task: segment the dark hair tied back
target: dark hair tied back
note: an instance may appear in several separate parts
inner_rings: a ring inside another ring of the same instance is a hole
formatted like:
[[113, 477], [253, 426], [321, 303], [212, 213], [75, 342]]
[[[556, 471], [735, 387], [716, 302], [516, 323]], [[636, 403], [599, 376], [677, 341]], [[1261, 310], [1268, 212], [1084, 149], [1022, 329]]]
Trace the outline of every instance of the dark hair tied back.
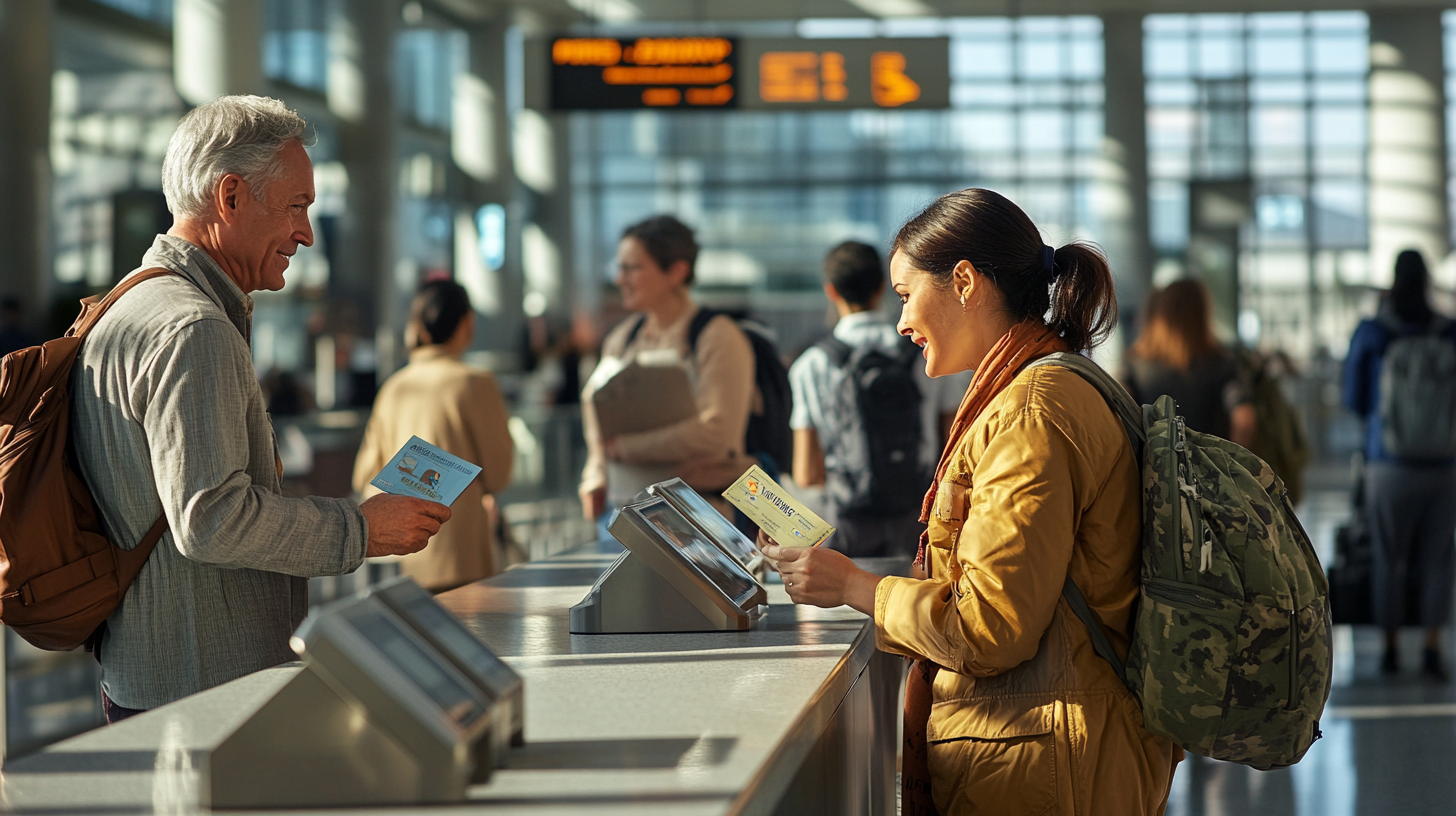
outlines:
[[425, 336], [419, 338], [423, 344], [436, 345], [445, 343], [452, 337], [462, 321], [472, 308], [468, 293], [462, 285], [453, 280], [441, 279], [424, 282], [411, 304], [411, 317], [423, 330]]
[[1044, 244], [1034, 223], [1018, 206], [1000, 194], [980, 188], [971, 188], [943, 195], [899, 229], [891, 251], [903, 253], [913, 267], [932, 274], [945, 288], [950, 286], [955, 265], [964, 259], [999, 287], [1012, 320], [1044, 319], [1075, 352], [1095, 347], [1110, 335], [1117, 320], [1117, 306], [1111, 271], [1104, 254], [1093, 244], [1077, 240], [1054, 250]]

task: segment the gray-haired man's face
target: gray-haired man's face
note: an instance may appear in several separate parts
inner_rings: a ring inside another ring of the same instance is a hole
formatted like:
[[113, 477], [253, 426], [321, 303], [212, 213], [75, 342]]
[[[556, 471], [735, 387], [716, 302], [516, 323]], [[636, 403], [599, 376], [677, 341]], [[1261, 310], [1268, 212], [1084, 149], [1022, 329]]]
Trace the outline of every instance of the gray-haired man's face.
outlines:
[[283, 173], [267, 185], [264, 201], [257, 201], [245, 181], [232, 176], [224, 177], [222, 193], [222, 217], [216, 226], [218, 243], [225, 270], [245, 292], [260, 290], [278, 290], [284, 287], [284, 274], [299, 245], [312, 246], [314, 238], [307, 211], [315, 198], [312, 164], [304, 148], [297, 140], [282, 146], [279, 155], [283, 168]]

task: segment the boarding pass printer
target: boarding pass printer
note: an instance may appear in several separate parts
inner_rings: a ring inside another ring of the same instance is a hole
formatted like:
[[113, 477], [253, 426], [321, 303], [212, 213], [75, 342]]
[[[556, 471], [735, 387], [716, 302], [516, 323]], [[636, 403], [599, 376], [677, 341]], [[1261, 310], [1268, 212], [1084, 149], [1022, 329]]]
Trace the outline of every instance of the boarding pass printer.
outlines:
[[312, 612], [290, 641], [305, 663], [300, 672], [219, 743], [201, 752], [200, 804], [211, 809], [447, 803], [464, 801], [467, 786], [487, 781], [492, 771], [504, 764], [509, 746], [523, 743], [523, 686], [521, 678], [410, 578], [400, 578], [365, 595], [333, 603]]
[[651, 486], [640, 499], [622, 508], [608, 530], [627, 549], [570, 612], [570, 631], [574, 634], [609, 634], [719, 631], [740, 631], [760, 627], [768, 610], [765, 587], [748, 571], [757, 549], [699, 495], [677, 479]]

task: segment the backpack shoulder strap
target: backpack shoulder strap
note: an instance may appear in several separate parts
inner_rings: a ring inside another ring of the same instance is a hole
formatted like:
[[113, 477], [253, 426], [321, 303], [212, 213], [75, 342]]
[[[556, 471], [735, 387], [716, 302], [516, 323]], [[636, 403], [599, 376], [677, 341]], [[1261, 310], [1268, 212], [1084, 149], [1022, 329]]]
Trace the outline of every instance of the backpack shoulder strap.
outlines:
[[[1027, 368], [1054, 365], [1071, 369], [1095, 387], [1121, 422], [1132, 446], [1140, 470], [1146, 435], [1143, 424], [1143, 412], [1139, 410], [1127, 391], [1099, 366], [1080, 354], [1061, 352], [1048, 355], [1029, 364]], [[1091, 609], [1069, 572], [1064, 581], [1062, 593], [1069, 606], [1087, 629], [1095, 652], [1108, 662], [1124, 685], [1128, 683], [1126, 668], [1115, 652], [1100, 621]]]
[[700, 307], [693, 317], [689, 325], [687, 333], [688, 348], [691, 355], [695, 356], [699, 338], [709, 322], [720, 313], [707, 307]]
[[1059, 352], [1047, 355], [1029, 364], [1026, 369], [1050, 365], [1069, 368], [1081, 376], [1098, 390], [1114, 414], [1121, 422], [1141, 467], [1142, 452], [1146, 441], [1142, 412], [1125, 388], [1094, 362], [1079, 354], [1067, 352]]
[[645, 324], [647, 318], [645, 314], [639, 314], [623, 341], [623, 349], [629, 347], [638, 335]]
[[109, 291], [104, 297], [94, 296], [82, 299], [83, 310], [65, 336], [84, 337], [108, 310], [124, 295], [137, 285], [151, 279], [177, 273], [161, 267], [147, 269], [129, 276]]
[[853, 352], [853, 347], [831, 335], [821, 339], [815, 345], [827, 354], [832, 365], [838, 368], [843, 368], [849, 360]]
[[1118, 657], [1100, 622], [1093, 613], [1080, 590], [1072, 579], [1069, 571], [1064, 583], [1062, 594], [1073, 611], [1086, 627], [1096, 653], [1110, 664], [1121, 682], [1127, 686], [1128, 680], [1125, 665]]

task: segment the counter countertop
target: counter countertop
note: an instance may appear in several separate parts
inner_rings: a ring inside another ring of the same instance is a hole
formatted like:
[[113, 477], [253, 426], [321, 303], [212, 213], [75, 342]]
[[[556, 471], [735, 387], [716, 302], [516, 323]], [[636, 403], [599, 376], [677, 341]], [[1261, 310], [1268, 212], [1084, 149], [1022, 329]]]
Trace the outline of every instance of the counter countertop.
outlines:
[[[568, 632], [569, 611], [622, 550], [614, 545], [589, 545], [571, 553], [526, 565], [440, 596], [440, 601], [525, 678], [525, 747], [513, 752], [509, 766], [469, 792], [468, 812], [552, 814], [710, 814], [771, 812], [851, 685], [874, 654], [873, 627], [865, 616], [846, 607], [828, 610], [791, 605], [780, 583], [770, 583], [767, 622], [754, 631], [655, 635], [573, 635]], [[188, 812], [196, 801], [195, 746], [214, 744], [299, 670], [295, 663], [259, 672], [129, 720], [70, 739], [5, 767], [0, 807], [13, 812], [89, 813]], [[897, 560], [866, 565], [887, 574], [905, 568]], [[373, 815], [399, 811], [371, 807]]]

